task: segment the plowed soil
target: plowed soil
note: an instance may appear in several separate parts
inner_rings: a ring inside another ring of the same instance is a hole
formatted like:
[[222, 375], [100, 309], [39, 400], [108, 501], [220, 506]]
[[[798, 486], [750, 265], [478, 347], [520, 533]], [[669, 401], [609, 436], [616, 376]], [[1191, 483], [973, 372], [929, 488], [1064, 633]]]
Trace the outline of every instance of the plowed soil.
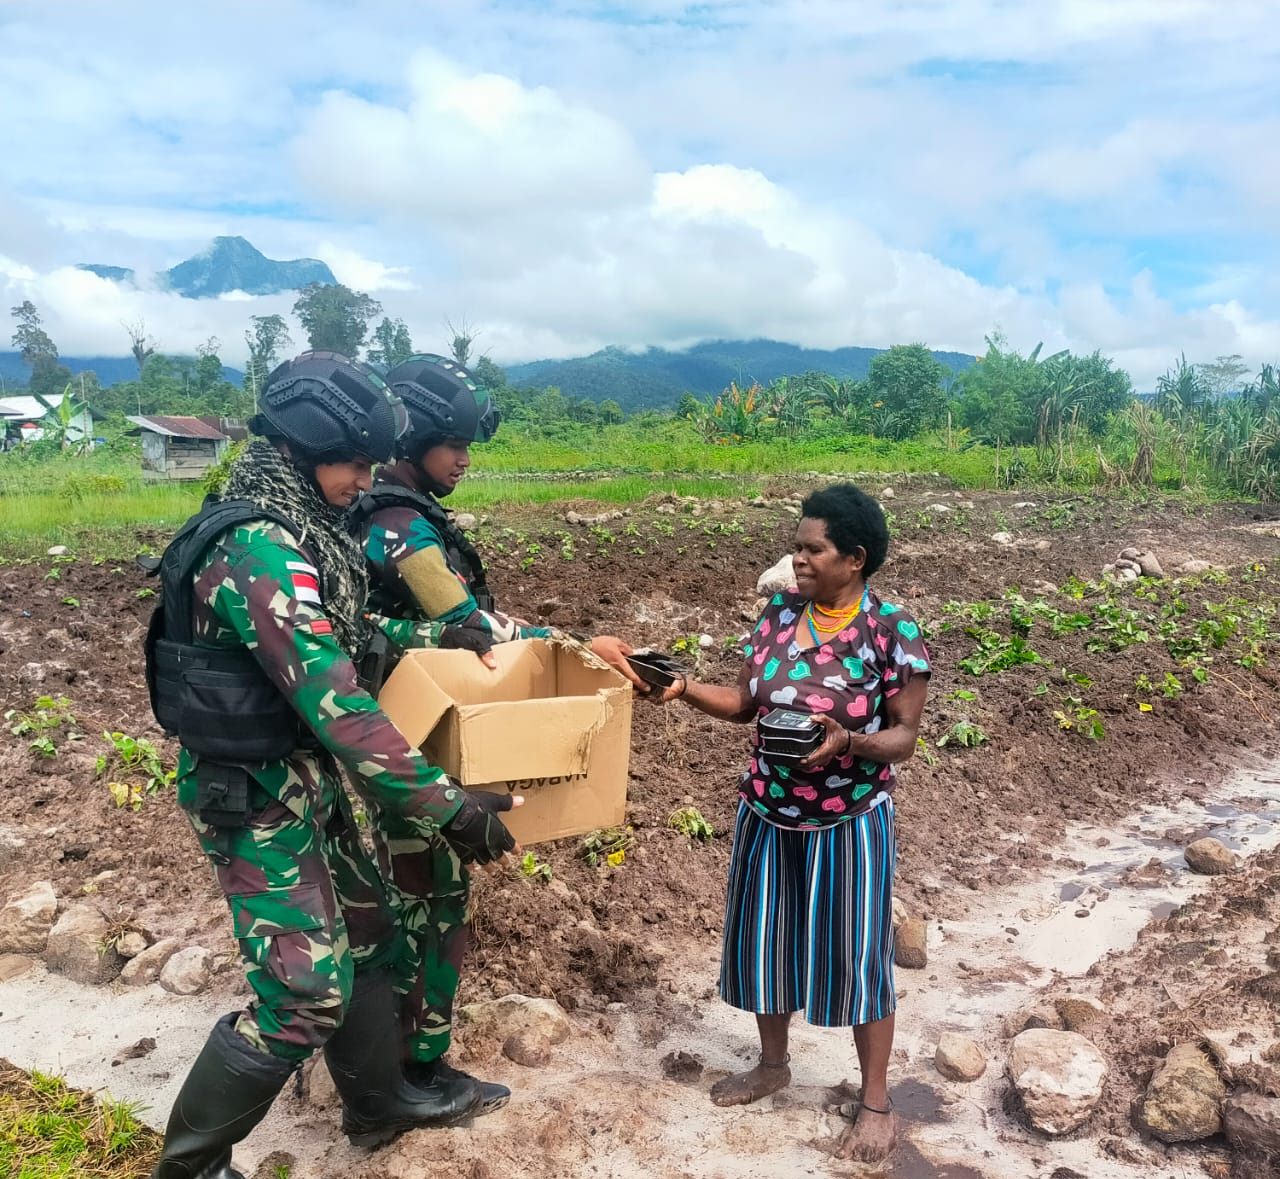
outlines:
[[[1206, 797], [1244, 753], [1275, 755], [1278, 653], [1273, 613], [1280, 596], [1280, 566], [1270, 507], [1074, 497], [975, 496], [901, 482], [892, 501], [895, 545], [876, 587], [923, 622], [935, 662], [921, 753], [899, 773], [899, 892], [908, 909], [940, 921], [962, 918], [975, 895], [1046, 868], [1068, 823], [1104, 823], [1156, 801]], [[149, 738], [172, 760], [175, 748], [157, 731], [147, 706], [139, 652], [153, 585], [128, 559], [84, 552], [0, 567], [0, 707], [22, 714], [41, 695], [66, 696], [73, 718], [49, 731], [57, 755], [44, 758], [22, 737], [0, 729], [0, 901], [34, 879], [50, 879], [62, 899], [90, 893], [118, 925], [195, 941], [225, 953], [222, 981], [238, 988], [239, 972], [224, 910], [184, 818], [164, 791], [144, 797], [138, 810], [117, 806], [106, 786], [127, 771], [95, 772], [105, 730]], [[748, 728], [715, 723], [678, 705], [661, 708], [636, 702], [628, 812], [634, 840], [622, 866], [589, 866], [573, 839], [533, 849], [552, 868], [550, 882], [507, 871], [479, 879], [475, 951], [463, 987], [463, 1001], [517, 992], [550, 997], [585, 1017], [620, 1003], [651, 1005], [685, 976], [691, 961], [715, 962], [737, 780], [751, 740]], [[739, 666], [734, 643], [756, 618], [756, 576], [788, 550], [796, 519], [795, 482], [775, 487], [764, 505], [649, 501], [620, 518], [586, 525], [565, 523], [563, 505], [483, 521], [479, 533], [503, 609], [573, 630], [615, 634], [669, 650], [677, 640], [710, 636], [697, 658], [701, 677], [728, 683]], [[1160, 997], [1133, 991], [1115, 1033], [1125, 1064], [1107, 1105], [1108, 1131], [1131, 1136], [1126, 1105], [1151, 1069], [1154, 1032], [1137, 1017], [1168, 1006]], [[980, 630], [1004, 639], [1022, 631], [1039, 660], [976, 676], [960, 668], [981, 643]], [[1155, 553], [1168, 578], [1100, 591], [1102, 567], [1129, 546]], [[691, 841], [668, 825], [673, 810], [694, 804], [716, 830], [710, 842]], [[1238, 912], [1234, 894], [1180, 919], [1179, 934]], [[1275, 865], [1233, 885], [1253, 895], [1274, 889]], [[1154, 968], [1163, 949], [1125, 961], [1124, 978]], [[1224, 570], [1174, 580], [1174, 570], [1194, 558]], [[1214, 1002], [1241, 1002], [1254, 984], [1236, 977]], [[954, 734], [960, 721], [979, 727], [985, 740], [969, 749]], [[1010, 591], [1045, 608], [1023, 625]], [[1061, 619], [1081, 612], [1093, 620], [1076, 628]], [[1191, 657], [1177, 640], [1200, 634]], [[1179, 1019], [1196, 1009], [1176, 1002]]]

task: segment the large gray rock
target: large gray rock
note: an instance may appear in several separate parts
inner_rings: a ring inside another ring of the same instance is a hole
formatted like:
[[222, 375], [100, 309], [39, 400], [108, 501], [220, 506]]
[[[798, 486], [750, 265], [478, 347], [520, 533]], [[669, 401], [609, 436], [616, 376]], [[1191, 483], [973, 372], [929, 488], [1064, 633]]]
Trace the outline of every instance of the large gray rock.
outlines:
[[109, 928], [107, 920], [97, 908], [87, 904], [77, 904], [67, 909], [50, 931], [45, 954], [46, 964], [50, 970], [64, 975], [73, 981], [85, 984], [99, 985], [110, 981], [119, 975], [123, 961], [115, 947], [114, 940], [108, 938]]
[[987, 1060], [980, 1047], [968, 1037], [947, 1031], [940, 1036], [935, 1055], [935, 1067], [948, 1080], [960, 1082], [971, 1082], [981, 1077], [986, 1070]]
[[43, 954], [56, 915], [57, 899], [52, 884], [47, 881], [39, 881], [32, 884], [22, 892], [12, 896], [0, 911], [0, 953], [31, 954]]
[[898, 966], [910, 969], [924, 969], [927, 964], [927, 924], [922, 918], [908, 917], [895, 930], [895, 961]]
[[1033, 1028], [1021, 1033], [1012, 1042], [1006, 1070], [1031, 1125], [1043, 1133], [1054, 1136], [1069, 1133], [1086, 1121], [1101, 1097], [1107, 1072], [1106, 1062], [1096, 1048], [1079, 1033]]
[[1280, 1158], [1280, 1099], [1253, 1092], [1242, 1092], [1228, 1098], [1223, 1105], [1223, 1121], [1227, 1139], [1236, 1149], [1249, 1154]]
[[756, 584], [756, 593], [763, 596], [769, 596], [790, 588], [795, 585], [795, 578], [791, 554], [786, 554], [774, 565], [760, 575]]
[[490, 1035], [503, 1041], [520, 1033], [543, 1036], [551, 1044], [560, 1044], [571, 1034], [571, 1025], [565, 1012], [554, 1000], [511, 994], [496, 1000], [464, 1006], [459, 1012], [461, 1019], [483, 1035]]
[[149, 946], [127, 962], [121, 973], [121, 981], [128, 985], [144, 985], [157, 981], [163, 968], [171, 957], [182, 947], [177, 938], [164, 938]]
[[1235, 871], [1239, 863], [1239, 857], [1218, 840], [1210, 836], [1195, 841], [1187, 846], [1184, 851], [1184, 856], [1189, 867], [1198, 874], [1209, 875], [1227, 874]]
[[1209, 1056], [1195, 1043], [1184, 1043], [1174, 1046], [1152, 1078], [1139, 1110], [1138, 1120], [1141, 1127], [1164, 1142], [1173, 1143], [1195, 1141], [1212, 1136], [1223, 1128], [1221, 1104], [1226, 1095], [1226, 1088]]
[[164, 990], [180, 995], [195, 995], [207, 989], [211, 982], [214, 958], [211, 952], [201, 946], [192, 946], [177, 951], [166, 962], [159, 975], [159, 983]]

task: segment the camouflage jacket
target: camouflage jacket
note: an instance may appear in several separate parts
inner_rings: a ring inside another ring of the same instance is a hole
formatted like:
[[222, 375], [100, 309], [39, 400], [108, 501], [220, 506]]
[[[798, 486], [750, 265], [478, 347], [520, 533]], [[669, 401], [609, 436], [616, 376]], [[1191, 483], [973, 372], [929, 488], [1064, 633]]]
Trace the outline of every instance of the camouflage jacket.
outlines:
[[[321, 579], [309, 555], [293, 535], [277, 523], [257, 520], [229, 529], [210, 548], [195, 578], [193, 637], [198, 645], [218, 647], [246, 646], [328, 753], [349, 771], [364, 801], [402, 818], [430, 836], [453, 817], [463, 802], [460, 789], [407, 742], [357, 681], [356, 667], [336, 642], [321, 597]], [[323, 824], [332, 813], [341, 787], [320, 750], [299, 749], [283, 760], [250, 767], [260, 785], [302, 819]], [[371, 617], [371, 621], [402, 646], [435, 646], [440, 626]], [[194, 805], [193, 756], [184, 749], [179, 768], [179, 802], [189, 809]]]
[[[429, 520], [409, 506], [396, 505], [380, 509], [365, 521], [361, 537], [372, 581], [397, 608], [397, 612], [412, 618], [484, 629], [496, 643], [525, 638], [547, 638], [553, 633], [550, 628], [523, 625], [499, 612], [480, 610], [463, 573], [450, 564], [444, 539]], [[397, 483], [389, 471], [379, 472], [378, 482]]]

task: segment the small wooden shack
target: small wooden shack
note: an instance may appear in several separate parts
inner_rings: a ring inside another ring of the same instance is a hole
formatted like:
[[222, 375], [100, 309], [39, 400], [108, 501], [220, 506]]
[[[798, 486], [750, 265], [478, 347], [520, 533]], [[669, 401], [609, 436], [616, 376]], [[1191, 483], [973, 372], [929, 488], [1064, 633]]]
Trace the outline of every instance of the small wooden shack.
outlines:
[[200, 480], [222, 456], [231, 440], [215, 421], [189, 416], [131, 416], [127, 419], [138, 427], [142, 443], [142, 472], [145, 480]]

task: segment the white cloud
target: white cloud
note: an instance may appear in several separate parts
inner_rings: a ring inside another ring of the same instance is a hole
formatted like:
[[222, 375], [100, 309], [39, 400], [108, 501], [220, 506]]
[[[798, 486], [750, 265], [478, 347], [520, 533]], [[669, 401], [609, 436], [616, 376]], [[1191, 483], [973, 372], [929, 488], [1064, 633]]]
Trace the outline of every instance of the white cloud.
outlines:
[[415, 285], [409, 277], [410, 269], [405, 266], [388, 266], [375, 260], [366, 258], [354, 249], [326, 240], [315, 247], [314, 256], [327, 263], [338, 281], [352, 288], [370, 293], [378, 293], [389, 290], [407, 291], [415, 289]]

